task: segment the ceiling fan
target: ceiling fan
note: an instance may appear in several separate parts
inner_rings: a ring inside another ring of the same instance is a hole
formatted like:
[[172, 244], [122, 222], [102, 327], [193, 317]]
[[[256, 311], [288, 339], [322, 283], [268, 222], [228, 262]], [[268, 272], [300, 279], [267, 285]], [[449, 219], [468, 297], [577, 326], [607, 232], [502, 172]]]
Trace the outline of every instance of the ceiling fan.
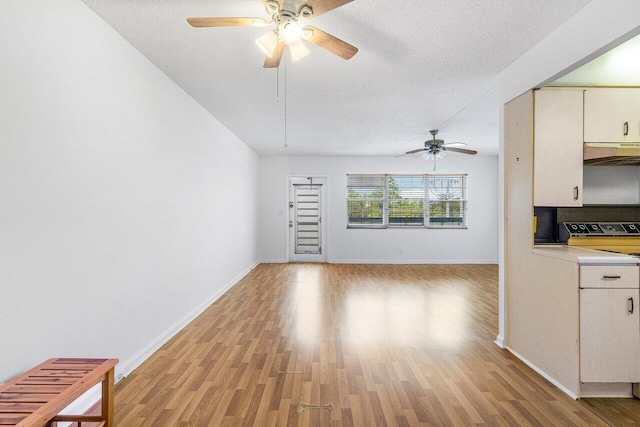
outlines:
[[347, 60], [354, 56], [358, 52], [357, 48], [313, 26], [304, 25], [305, 21], [349, 3], [354, 0], [307, 0], [297, 8], [290, 1], [282, 0], [262, 0], [271, 19], [270, 21], [260, 18], [226, 17], [210, 17], [188, 18], [187, 22], [194, 27], [272, 26], [272, 29], [256, 41], [267, 56], [263, 68], [274, 68], [279, 66], [284, 51], [289, 47], [294, 62], [305, 56], [310, 52], [302, 42], [304, 39]]
[[422, 152], [425, 159], [428, 160], [432, 159], [434, 162], [434, 171], [436, 168], [436, 161], [444, 157], [447, 151], [456, 152], [472, 155], [477, 154], [477, 151], [463, 148], [455, 148], [454, 146], [467, 145], [461, 142], [446, 143], [441, 139], [436, 139], [436, 136], [439, 130], [435, 129], [430, 131], [432, 139], [424, 142], [424, 148], [421, 148], [409, 151], [397, 157]]

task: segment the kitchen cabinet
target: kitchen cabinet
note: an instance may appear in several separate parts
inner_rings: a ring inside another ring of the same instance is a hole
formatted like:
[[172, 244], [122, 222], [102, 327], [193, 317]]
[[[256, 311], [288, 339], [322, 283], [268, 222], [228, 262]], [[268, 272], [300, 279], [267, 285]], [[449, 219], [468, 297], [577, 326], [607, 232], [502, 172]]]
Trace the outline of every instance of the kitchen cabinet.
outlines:
[[580, 381], [592, 383], [602, 382], [613, 383], [623, 383], [640, 382], [640, 338], [639, 295], [640, 297], [638, 266], [580, 266]]
[[640, 89], [628, 88], [590, 88], [585, 91], [584, 98], [584, 142], [640, 142]]
[[551, 89], [543, 89], [534, 92], [534, 172], [533, 176], [534, 186], [534, 206], [582, 207], [583, 161], [583, 90]]

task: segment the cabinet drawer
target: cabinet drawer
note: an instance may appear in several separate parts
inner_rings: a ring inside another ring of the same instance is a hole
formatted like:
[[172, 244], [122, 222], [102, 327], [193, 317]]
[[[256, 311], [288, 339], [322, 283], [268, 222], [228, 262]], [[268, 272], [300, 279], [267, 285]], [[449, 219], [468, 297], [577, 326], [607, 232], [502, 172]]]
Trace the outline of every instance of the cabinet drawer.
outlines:
[[638, 266], [626, 266], [615, 265], [611, 266], [580, 266], [580, 288], [640, 288], [640, 270]]

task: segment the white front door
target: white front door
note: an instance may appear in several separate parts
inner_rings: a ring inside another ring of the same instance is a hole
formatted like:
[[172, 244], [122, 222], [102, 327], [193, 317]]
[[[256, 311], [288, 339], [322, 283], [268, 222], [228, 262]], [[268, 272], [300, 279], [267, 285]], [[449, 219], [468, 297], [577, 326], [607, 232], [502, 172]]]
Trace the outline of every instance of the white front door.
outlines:
[[324, 222], [325, 210], [325, 203], [326, 177], [290, 177], [289, 182], [289, 225], [288, 229], [289, 235], [289, 262], [326, 262], [326, 227]]

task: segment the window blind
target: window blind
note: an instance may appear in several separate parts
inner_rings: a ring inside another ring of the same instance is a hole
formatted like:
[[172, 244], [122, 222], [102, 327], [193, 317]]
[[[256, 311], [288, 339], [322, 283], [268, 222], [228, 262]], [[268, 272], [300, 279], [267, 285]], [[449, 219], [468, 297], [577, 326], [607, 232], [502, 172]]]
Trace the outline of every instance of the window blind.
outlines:
[[388, 226], [424, 226], [424, 210], [425, 178], [422, 174], [417, 176], [387, 176], [387, 183], [388, 198], [387, 202], [388, 222]]
[[466, 175], [430, 175], [428, 181], [429, 227], [440, 228], [467, 228]]
[[347, 175], [348, 226], [383, 226], [384, 222], [384, 201], [386, 194], [386, 181], [384, 175]]

